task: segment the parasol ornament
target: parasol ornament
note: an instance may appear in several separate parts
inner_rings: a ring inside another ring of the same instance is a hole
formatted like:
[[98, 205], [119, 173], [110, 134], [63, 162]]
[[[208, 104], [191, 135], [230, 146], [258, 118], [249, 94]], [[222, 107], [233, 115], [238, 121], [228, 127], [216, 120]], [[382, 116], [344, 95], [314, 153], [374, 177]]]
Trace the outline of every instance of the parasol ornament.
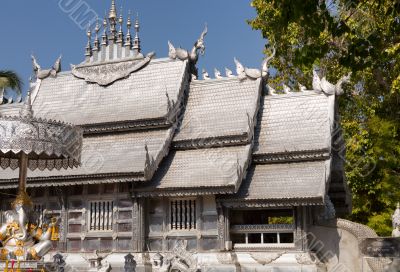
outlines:
[[0, 116], [0, 168], [19, 169], [19, 183], [17, 196], [12, 203], [12, 210], [6, 212], [6, 221], [0, 228], [0, 261], [6, 261], [6, 270], [9, 260], [21, 262], [39, 261], [52, 247], [52, 241], [57, 241], [59, 237], [58, 219], [53, 217], [49, 223], [40, 225], [32, 219], [34, 214], [33, 203], [26, 191], [26, 184], [28, 167], [32, 170], [38, 169], [43, 170], [63, 169], [78, 167], [80, 163], [82, 145], [83, 131], [78, 127], [56, 121], [37, 118], [33, 116], [30, 93], [23, 105], [18, 116]]
[[75, 126], [56, 121], [32, 117], [33, 115], [29, 93], [28, 97], [24, 104], [19, 116], [0, 116], [0, 167], [3, 169], [10, 168], [14, 170], [19, 167], [22, 163], [26, 163], [28, 168], [33, 171], [37, 169], [42, 170], [64, 169], [78, 167], [80, 163], [82, 144], [82, 137], [83, 133], [81, 129]]

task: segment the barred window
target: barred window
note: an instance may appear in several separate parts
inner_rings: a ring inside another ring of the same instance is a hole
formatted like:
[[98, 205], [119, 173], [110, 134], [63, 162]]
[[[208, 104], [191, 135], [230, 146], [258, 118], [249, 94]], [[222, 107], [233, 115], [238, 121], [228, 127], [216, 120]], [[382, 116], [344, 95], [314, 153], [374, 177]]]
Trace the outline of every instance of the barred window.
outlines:
[[89, 202], [89, 230], [92, 231], [111, 231], [113, 228], [113, 201], [91, 201], [93, 202]]
[[189, 230], [196, 229], [196, 200], [190, 199], [184, 200], [175, 200], [171, 201], [170, 206], [171, 212], [171, 229], [176, 230]]

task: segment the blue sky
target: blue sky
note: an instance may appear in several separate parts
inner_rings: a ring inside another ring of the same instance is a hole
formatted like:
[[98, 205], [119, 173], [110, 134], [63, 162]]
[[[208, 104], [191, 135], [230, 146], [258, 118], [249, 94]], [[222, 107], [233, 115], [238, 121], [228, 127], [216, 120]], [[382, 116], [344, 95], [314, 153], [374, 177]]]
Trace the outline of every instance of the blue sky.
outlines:
[[[233, 57], [237, 57], [245, 65], [251, 67], [259, 67], [262, 61], [265, 42], [259, 31], [254, 31], [245, 21], [255, 17], [255, 11], [250, 5], [250, 0], [205, 0], [199, 1], [189, 0], [115, 0], [119, 11], [122, 4], [125, 15], [130, 9], [135, 15], [138, 11], [142, 28], [140, 33], [143, 53], [155, 51], [158, 57], [166, 57], [168, 53], [168, 39], [176, 46], [191, 49], [207, 21], [209, 31], [206, 40], [206, 55], [200, 58], [198, 65], [200, 69], [204, 67], [212, 74], [214, 67], [223, 70], [225, 66], [234, 69]], [[0, 19], [0, 69], [11, 69], [17, 71], [25, 82], [24, 90], [28, 88], [28, 79], [32, 71], [31, 65], [30, 54], [34, 53], [43, 68], [50, 67], [59, 55], [63, 55], [62, 64], [64, 70], [70, 70], [70, 64], [78, 64], [84, 60], [84, 50], [87, 40], [84, 28], [84, 23], [76, 23], [77, 13], [74, 14], [73, 8], [79, 8], [87, 13], [87, 19], [94, 13], [104, 18], [104, 13], [109, 11], [111, 0], [40, 0], [34, 1], [15, 0], [11, 1], [3, 1]], [[70, 12], [67, 7], [72, 9]]]

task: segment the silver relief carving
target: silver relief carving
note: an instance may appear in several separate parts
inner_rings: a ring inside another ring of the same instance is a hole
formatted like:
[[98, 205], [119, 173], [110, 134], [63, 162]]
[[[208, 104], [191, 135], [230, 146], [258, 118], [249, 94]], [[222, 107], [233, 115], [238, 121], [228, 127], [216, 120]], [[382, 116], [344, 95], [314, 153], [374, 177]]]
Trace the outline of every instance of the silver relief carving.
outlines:
[[133, 59], [121, 62], [111, 62], [96, 64], [92, 64], [88, 65], [86, 64], [75, 66], [73, 67], [71, 72], [75, 77], [83, 79], [88, 82], [92, 83], [96, 83], [102, 86], [106, 86], [111, 84], [120, 79], [126, 78], [132, 73], [137, 71], [143, 68], [149, 64], [151, 60], [155, 53], [149, 53], [145, 58]]
[[286, 253], [286, 251], [282, 251], [282, 252], [273, 253], [261, 252], [254, 252], [250, 253], [251, 257], [257, 262], [260, 264], [265, 265], [271, 263], [279, 258], [284, 254]]
[[307, 265], [317, 264], [316, 265], [321, 264], [321, 263], [315, 254], [313, 254], [306, 252], [308, 253], [299, 253], [295, 255], [296, 260], [298, 264]]
[[[49, 121], [28, 117], [0, 117], [0, 152], [2, 155], [0, 159], [0, 167], [4, 169], [8, 167], [15, 169], [18, 167], [18, 157], [15, 155], [22, 151], [26, 154], [37, 154], [37, 160], [34, 155], [30, 157], [28, 165], [31, 170], [39, 169], [42, 170], [47, 169], [51, 170], [55, 168], [58, 170], [62, 168], [66, 169], [79, 166], [80, 160], [80, 151], [82, 147], [82, 130], [76, 127], [59, 122], [53, 121]], [[44, 155], [46, 160], [38, 158]]]

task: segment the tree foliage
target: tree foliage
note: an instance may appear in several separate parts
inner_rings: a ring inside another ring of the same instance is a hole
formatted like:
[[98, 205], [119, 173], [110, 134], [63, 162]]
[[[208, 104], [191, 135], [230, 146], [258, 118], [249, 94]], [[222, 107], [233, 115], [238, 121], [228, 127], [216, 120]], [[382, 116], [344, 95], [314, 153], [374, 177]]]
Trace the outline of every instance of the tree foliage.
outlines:
[[10, 88], [19, 91], [21, 91], [22, 87], [22, 82], [20, 78], [15, 72], [7, 70], [0, 70], [0, 88], [5, 88], [3, 89]]
[[6, 102], [4, 97], [3, 97], [5, 90], [10, 89], [15, 90], [19, 96], [21, 94], [22, 86], [22, 81], [19, 76], [15, 72], [8, 70], [0, 70], [0, 104]]
[[257, 17], [249, 22], [253, 28], [260, 31], [267, 40], [266, 54], [272, 44], [277, 48], [277, 56], [271, 63], [278, 71], [277, 76], [271, 79], [272, 83], [285, 83], [297, 88], [297, 81], [311, 87], [312, 69], [315, 68], [332, 82], [347, 73], [352, 71], [352, 82], [346, 88], [345, 94], [340, 99], [341, 124], [346, 138], [346, 176], [353, 194], [353, 211], [350, 219], [369, 225], [381, 235], [389, 235], [391, 230], [390, 216], [400, 198], [400, 30], [400, 0], [394, 0], [318, 0], [253, 0], [252, 5], [257, 10]]

